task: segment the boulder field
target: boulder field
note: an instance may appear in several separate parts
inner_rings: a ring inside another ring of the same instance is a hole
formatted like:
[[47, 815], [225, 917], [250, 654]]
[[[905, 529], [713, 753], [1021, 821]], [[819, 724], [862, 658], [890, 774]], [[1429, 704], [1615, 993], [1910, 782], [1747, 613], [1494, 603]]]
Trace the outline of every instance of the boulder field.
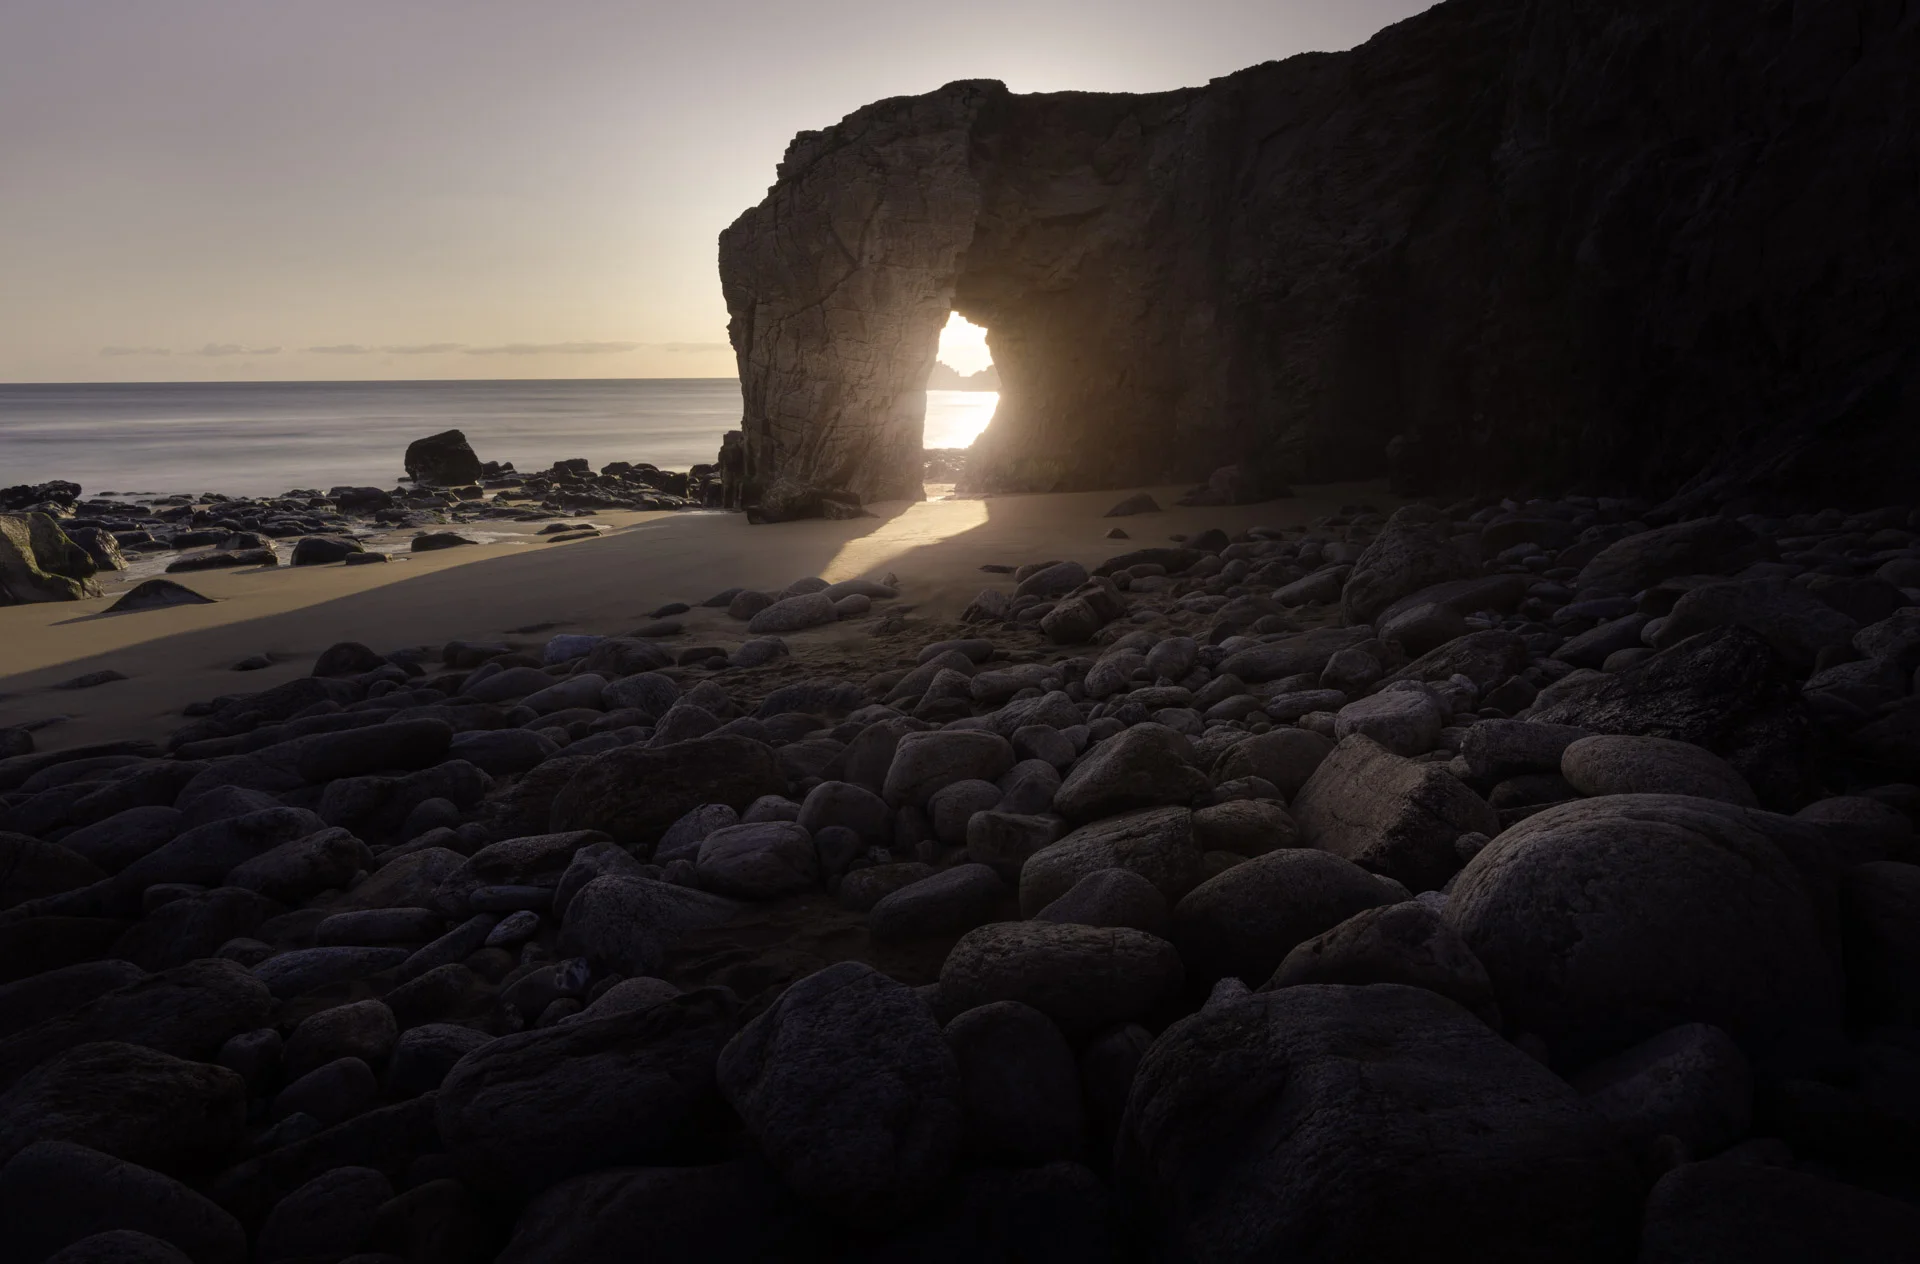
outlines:
[[1203, 532], [1105, 561], [1003, 566], [955, 624], [912, 611], [913, 576], [714, 593], [702, 639], [571, 634], [532, 644], [455, 641], [427, 652], [334, 645], [303, 679], [196, 704], [169, 741], [39, 751], [30, 732], [0, 737], [0, 1235], [7, 1260], [407, 1264], [718, 1260], [1882, 1261], [1920, 1260], [1920, 695], [1920, 515], [1910, 509], [1690, 518], [1627, 499], [1351, 506], [1306, 527]]

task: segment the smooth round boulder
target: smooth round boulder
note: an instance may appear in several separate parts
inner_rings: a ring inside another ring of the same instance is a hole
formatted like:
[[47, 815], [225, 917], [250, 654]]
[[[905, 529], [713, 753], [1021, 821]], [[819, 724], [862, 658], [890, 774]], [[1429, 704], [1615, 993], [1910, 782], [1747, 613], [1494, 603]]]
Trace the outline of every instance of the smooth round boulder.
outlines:
[[1002, 736], [981, 730], [955, 729], [905, 733], [899, 740], [886, 773], [882, 794], [888, 804], [924, 807], [936, 792], [951, 784], [966, 780], [994, 781], [1014, 764], [1013, 746]]
[[809, 888], [818, 880], [818, 859], [809, 831], [792, 821], [765, 821], [735, 825], [713, 832], [700, 845], [695, 864], [703, 884], [711, 891], [738, 899], [768, 900]]
[[1143, 1250], [1159, 1259], [1370, 1261], [1437, 1259], [1609, 1264], [1632, 1257], [1639, 1225], [1640, 1179], [1624, 1148], [1570, 1087], [1454, 1003], [1423, 989], [1380, 983], [1365, 987], [1310, 985], [1219, 1001], [1172, 1025], [1148, 1049], [1135, 1077], [1115, 1153], [1116, 1180], [1148, 1237]]
[[1248, 777], [1259, 777], [1273, 784], [1288, 801], [1292, 800], [1333, 749], [1333, 743], [1320, 734], [1301, 728], [1287, 726], [1275, 728], [1264, 734], [1256, 734], [1236, 742], [1218, 756], [1211, 771], [1216, 784]]
[[869, 932], [875, 940], [883, 942], [958, 935], [992, 920], [1009, 893], [1006, 886], [990, 866], [975, 863], [954, 866], [886, 895], [868, 911]]
[[1295, 946], [1342, 923], [1354, 914], [1390, 902], [1392, 898], [1372, 874], [1337, 856], [1307, 848], [1291, 848], [1242, 862], [1198, 885], [1173, 907], [1170, 934], [1192, 979], [1207, 984], [1224, 977], [1236, 977], [1255, 987], [1270, 977]]
[[1499, 1012], [1485, 968], [1431, 905], [1420, 901], [1404, 901], [1364, 910], [1292, 948], [1260, 991], [1310, 984], [1358, 985], [1392, 983], [1422, 987], [1452, 999], [1499, 1030]]
[[39, 1141], [17, 1154], [0, 1172], [0, 1225], [5, 1225], [5, 1245], [18, 1259], [38, 1261], [90, 1236], [117, 1230], [135, 1231], [173, 1244], [197, 1264], [246, 1264], [247, 1236], [238, 1221], [215, 1203], [172, 1178], [80, 1145], [59, 1141]]
[[1075, 1156], [1081, 1151], [1084, 1116], [1079, 1078], [1074, 1053], [1057, 1027], [1042, 1012], [1017, 1002], [996, 1002], [963, 1012], [948, 1023], [944, 1033], [958, 1063], [966, 1116], [965, 1149], [971, 1157], [987, 1162], [1026, 1165]]
[[1065, 893], [1034, 914], [1034, 920], [1092, 926], [1128, 927], [1164, 938], [1168, 920], [1168, 906], [1164, 896], [1148, 879], [1130, 870], [1114, 868], [1094, 871], [1081, 878]]
[[1556, 1058], [1578, 1065], [1690, 1021], [1711, 1023], [1740, 1040], [1764, 1040], [1793, 1026], [1838, 1022], [1840, 982], [1804, 879], [1779, 844], [1819, 850], [1819, 830], [1786, 818], [1710, 800], [1673, 795], [1617, 795], [1551, 806], [1499, 834], [1476, 854], [1456, 879], [1443, 915], [1486, 968], [1506, 1020], [1544, 1040]]
[[1228, 851], [1250, 858], [1297, 845], [1297, 828], [1291, 815], [1278, 800], [1261, 798], [1240, 798], [1217, 803], [1194, 812], [1192, 823], [1196, 844], [1204, 851]]
[[260, 1264], [273, 1264], [281, 1260], [342, 1259], [365, 1246], [373, 1231], [377, 1212], [395, 1194], [391, 1183], [383, 1173], [368, 1166], [344, 1166], [325, 1171], [282, 1198], [272, 1209], [261, 1228], [255, 1254]]
[[1019, 886], [1021, 914], [1030, 917], [1064, 894], [1088, 874], [1102, 869], [1121, 868], [1136, 872], [1153, 883], [1170, 904], [1180, 899], [1203, 878], [1203, 859], [1192, 834], [1192, 813], [1182, 807], [1163, 807], [1134, 812], [1088, 824], [1029, 855], [1020, 871]]
[[941, 966], [939, 988], [944, 1003], [963, 1010], [998, 1001], [1017, 1000], [1043, 1012], [1071, 1036], [1149, 1015], [1178, 991], [1184, 978], [1180, 956], [1168, 941], [1135, 929], [1030, 921], [994, 923], [971, 931], [957, 942]]
[[1759, 806], [1753, 790], [1739, 772], [1718, 755], [1690, 743], [1649, 736], [1595, 735], [1572, 742], [1561, 755], [1561, 774], [1585, 796], [1624, 794], [1671, 794], [1718, 800], [1744, 807]]
[[958, 1065], [925, 1001], [915, 992], [859, 962], [843, 962], [799, 980], [735, 1036], [721, 1053], [716, 1071], [721, 1089], [764, 1155], [789, 1187], [815, 1206], [856, 1227], [883, 1228], [908, 1216], [933, 1195], [960, 1152], [964, 1123]]
[[1076, 763], [1054, 796], [1054, 810], [1072, 822], [1084, 823], [1139, 809], [1168, 805], [1187, 805], [1211, 788], [1205, 774], [1193, 764], [1194, 750], [1188, 738], [1165, 725], [1150, 723], [1134, 725], [1094, 747]]

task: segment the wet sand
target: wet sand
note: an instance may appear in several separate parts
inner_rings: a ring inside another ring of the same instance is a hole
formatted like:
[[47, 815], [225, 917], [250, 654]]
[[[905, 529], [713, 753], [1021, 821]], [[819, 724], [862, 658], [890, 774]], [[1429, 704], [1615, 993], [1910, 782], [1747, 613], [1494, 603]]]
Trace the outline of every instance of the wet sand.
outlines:
[[[591, 520], [612, 529], [599, 539], [550, 545], [531, 533], [373, 566], [198, 573], [173, 577], [217, 603], [116, 615], [102, 613], [128, 586], [107, 575], [102, 599], [0, 608], [0, 727], [58, 719], [35, 730], [36, 746], [47, 750], [122, 737], [161, 738], [180, 724], [184, 705], [224, 694], [257, 691], [307, 673], [319, 652], [338, 641], [361, 641], [382, 652], [464, 638], [536, 645], [558, 632], [628, 633], [648, 621], [648, 612], [675, 601], [697, 606], [666, 647], [740, 644], [746, 625], [696, 604], [728, 587], [778, 588], [809, 574], [833, 580], [895, 572], [915, 621], [953, 619], [983, 586], [1010, 586], [1010, 577], [981, 573], [981, 564], [1061, 559], [1092, 564], [1131, 549], [1169, 543], [1168, 537], [1217, 526], [1233, 533], [1255, 525], [1298, 526], [1357, 501], [1388, 511], [1399, 503], [1379, 483], [1301, 487], [1297, 498], [1246, 506], [1179, 509], [1118, 519], [1101, 517], [1127, 490], [875, 504], [873, 518], [751, 526], [737, 513], [599, 513]], [[798, 656], [814, 644], [857, 656], [860, 623], [807, 631], [787, 638]], [[54, 688], [63, 681], [105, 669], [129, 678], [78, 691]], [[232, 664], [261, 653], [276, 659], [272, 668], [236, 673]], [[1146, 488], [1167, 506], [1185, 487]], [[1103, 538], [1116, 525], [1130, 534], [1125, 542]]]

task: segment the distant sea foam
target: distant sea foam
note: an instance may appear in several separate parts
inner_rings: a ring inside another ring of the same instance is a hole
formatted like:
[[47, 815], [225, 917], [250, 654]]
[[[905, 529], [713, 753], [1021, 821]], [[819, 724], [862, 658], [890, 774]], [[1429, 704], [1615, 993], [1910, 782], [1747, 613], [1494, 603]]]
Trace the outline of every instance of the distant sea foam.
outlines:
[[[270, 495], [296, 488], [393, 484], [401, 474], [404, 449], [414, 439], [449, 428], [461, 428], [483, 460], [511, 461], [521, 470], [544, 468], [557, 460], [584, 456], [596, 467], [618, 459], [678, 470], [715, 459], [722, 434], [740, 424], [741, 395], [734, 379], [0, 385], [0, 486], [63, 479], [80, 483], [87, 493], [154, 494], [217, 492], [233, 495]], [[966, 447], [992, 415], [997, 393], [929, 390], [925, 444], [929, 447]]]

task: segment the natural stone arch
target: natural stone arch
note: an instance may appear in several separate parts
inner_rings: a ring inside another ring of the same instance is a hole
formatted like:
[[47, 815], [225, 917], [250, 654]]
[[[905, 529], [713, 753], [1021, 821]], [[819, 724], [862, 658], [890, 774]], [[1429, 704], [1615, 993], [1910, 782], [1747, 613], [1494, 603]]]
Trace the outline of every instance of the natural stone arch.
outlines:
[[1887, 7], [1849, 0], [1756, 18], [1744, 8], [1669, 0], [1448, 0], [1347, 53], [1302, 55], [1173, 93], [1016, 95], [988, 80], [880, 102], [795, 140], [766, 199], [722, 234], [719, 263], [742, 382], [746, 495], [776, 515], [820, 510], [823, 495], [859, 501], [918, 496], [924, 383], [949, 309], [987, 327], [1002, 382], [1000, 408], [971, 458], [970, 482], [986, 490], [1089, 488], [1196, 480], [1237, 463], [1236, 489], [1391, 474], [1403, 492], [1464, 488], [1668, 491], [1694, 478], [1701, 506], [1821, 497], [1863, 506], [1911, 499], [1906, 472], [1920, 456], [1920, 246], [1906, 228], [1920, 213], [1913, 185], [1861, 176], [1920, 165], [1915, 32]]

